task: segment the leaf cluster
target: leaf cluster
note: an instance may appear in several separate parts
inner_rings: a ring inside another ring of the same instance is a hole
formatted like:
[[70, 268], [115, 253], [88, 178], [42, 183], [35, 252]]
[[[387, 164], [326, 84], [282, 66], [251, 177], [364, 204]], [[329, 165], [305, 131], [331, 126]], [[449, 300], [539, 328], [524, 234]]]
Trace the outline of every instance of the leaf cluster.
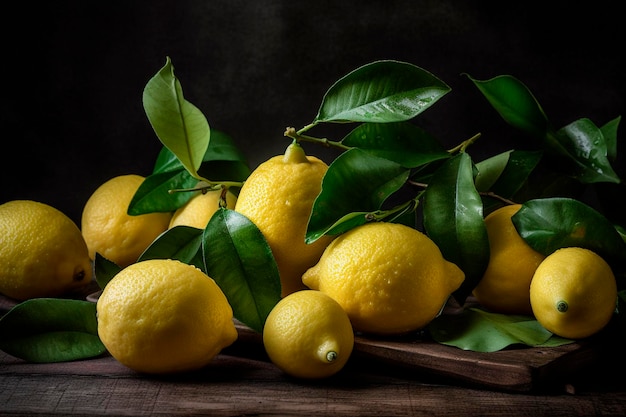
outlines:
[[[439, 139], [419, 126], [419, 115], [452, 91], [449, 85], [431, 73], [410, 63], [383, 59], [363, 66], [341, 78], [328, 89], [312, 122], [298, 130], [289, 127], [284, 135], [295, 142], [308, 142], [338, 149], [338, 155], [330, 164], [307, 225], [306, 242], [312, 243], [325, 234], [337, 235], [370, 221], [401, 222], [424, 232], [438, 245], [444, 257], [464, 270], [466, 280], [452, 296], [462, 306], [482, 276], [490, 257], [484, 217], [502, 204], [521, 203], [523, 208], [512, 218], [516, 229], [531, 247], [546, 255], [563, 246], [589, 247], [605, 258], [615, 271], [623, 300], [626, 249], [624, 226], [580, 198], [589, 188], [624, 193], [623, 183], [612, 166], [617, 157], [617, 131], [621, 116], [599, 127], [586, 117], [559, 128], [553, 127], [536, 98], [521, 81], [510, 75], [501, 75], [485, 81], [463, 74], [507, 124], [529, 137], [516, 148], [476, 161], [470, 151], [482, 141], [480, 132], [447, 150]], [[169, 56], [164, 66], [148, 81], [143, 94], [143, 105], [150, 124], [163, 146], [152, 171], [138, 190], [128, 208], [129, 215], [175, 211], [196, 194], [215, 189], [238, 191], [251, 171], [242, 152], [227, 134], [212, 129], [201, 111], [186, 100]], [[202, 230], [180, 225], [164, 233], [137, 259], [174, 258], [199, 267], [217, 282], [227, 296], [237, 319], [260, 333], [268, 313], [280, 298], [280, 280], [273, 255], [261, 232], [248, 218], [223, 206]], [[494, 333], [492, 323], [497, 323], [497, 334], [506, 329], [507, 339], [481, 345], [470, 344], [474, 350], [496, 350], [513, 343], [546, 345], [562, 343], [539, 331], [533, 319], [503, 318], [468, 309], [466, 316], [481, 334]], [[352, 124], [356, 127], [338, 141], [311, 136], [316, 126], [329, 123]], [[121, 268], [97, 253], [94, 263], [96, 280], [102, 289]], [[0, 333], [6, 334], [13, 325], [17, 313], [11, 312], [0, 321]], [[441, 335], [442, 318], [433, 324], [432, 335]], [[593, 188], [600, 184], [609, 184], [610, 188]]]

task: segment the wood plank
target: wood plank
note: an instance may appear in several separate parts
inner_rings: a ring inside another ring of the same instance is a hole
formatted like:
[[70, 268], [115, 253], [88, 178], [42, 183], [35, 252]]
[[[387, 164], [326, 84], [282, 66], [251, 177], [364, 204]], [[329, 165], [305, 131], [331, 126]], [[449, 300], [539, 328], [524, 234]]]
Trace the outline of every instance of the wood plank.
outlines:
[[23, 416], [88, 416], [123, 415], [144, 416], [157, 414], [170, 416], [285, 415], [384, 416], [417, 415], [442, 416], [555, 416], [626, 416], [626, 390], [613, 388], [600, 392], [581, 392], [576, 395], [509, 393], [434, 383], [420, 375], [397, 374], [387, 367], [352, 358], [342, 372], [328, 379], [313, 381], [301, 381], [288, 377], [267, 361], [220, 354], [206, 367], [196, 372], [169, 376], [152, 376], [142, 375], [124, 367], [108, 355], [95, 359], [57, 364], [29, 364], [0, 352], [0, 415]]

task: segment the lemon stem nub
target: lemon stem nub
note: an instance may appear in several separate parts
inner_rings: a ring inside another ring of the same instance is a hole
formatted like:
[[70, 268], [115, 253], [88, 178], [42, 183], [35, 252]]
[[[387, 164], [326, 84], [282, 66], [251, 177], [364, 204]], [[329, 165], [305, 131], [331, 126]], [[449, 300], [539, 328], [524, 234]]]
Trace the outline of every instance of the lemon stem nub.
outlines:
[[557, 302], [556, 307], [557, 311], [564, 313], [568, 310], [568, 304], [566, 301], [560, 300], [562, 301]]
[[330, 341], [326, 341], [319, 345], [317, 352], [317, 356], [321, 361], [329, 364], [335, 362], [339, 357], [336, 343]]
[[295, 142], [288, 146], [284, 154], [283, 161], [286, 163], [308, 163], [309, 161], [303, 149], [299, 143]]

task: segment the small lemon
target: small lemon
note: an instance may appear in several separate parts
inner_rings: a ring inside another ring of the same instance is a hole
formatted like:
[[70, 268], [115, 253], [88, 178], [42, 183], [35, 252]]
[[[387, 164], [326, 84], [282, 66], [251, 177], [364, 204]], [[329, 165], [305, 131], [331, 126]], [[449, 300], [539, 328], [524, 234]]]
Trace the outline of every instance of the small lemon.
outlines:
[[479, 304], [492, 312], [506, 314], [532, 315], [529, 291], [531, 280], [535, 271], [545, 256], [531, 248], [520, 236], [510, 218], [521, 208], [520, 203], [501, 207], [488, 215], [485, 219], [485, 224], [489, 240], [490, 252], [489, 262], [483, 276], [473, 291], [474, 296]]
[[354, 343], [354, 334], [348, 315], [337, 302], [325, 294], [315, 290], [301, 290], [282, 298], [270, 312], [266, 320], [263, 331], [263, 343], [270, 360], [284, 372], [295, 377], [307, 379], [315, 379], [328, 377], [340, 371], [347, 362], [352, 352]]
[[616, 308], [617, 298], [617, 289], [616, 280], [611, 268], [603, 258], [591, 250], [577, 247], [568, 247], [559, 249], [547, 256], [537, 269], [532, 279], [530, 287], [530, 300], [535, 317], [544, 328], [561, 337], [575, 339], [585, 338], [598, 332], [609, 323]]
[[40, 297], [54, 297], [63, 295], [86, 285], [91, 281], [92, 275], [91, 263], [85, 242], [77, 225], [66, 215], [57, 209], [47, 204], [30, 200], [13, 200], [0, 205], [0, 293], [17, 300], [23, 300]]
[[125, 366], [142, 373], [161, 374], [195, 370], [207, 365], [222, 349], [232, 344], [239, 337], [234, 324], [232, 309], [220, 287], [209, 277], [196, 267], [172, 259], [154, 259], [135, 263], [123, 269], [108, 282], [97, 302], [98, 332], [100, 338], [111, 355]]
[[88, 199], [82, 211], [81, 224], [82, 233], [89, 249], [89, 255], [93, 261], [96, 252], [121, 267], [125, 267], [136, 261], [146, 248], [162, 233], [167, 230], [172, 214], [168, 213], [149, 213], [136, 216], [132, 216], [127, 213], [131, 200], [145, 178], [134, 174], [115, 176], [99, 186]]
[[283, 155], [273, 157], [259, 165], [246, 180], [241, 189], [234, 210], [249, 218], [259, 229], [266, 239], [276, 261], [280, 276], [283, 296], [304, 288], [301, 278], [303, 273], [317, 262], [328, 243], [332, 240], [332, 236], [325, 236], [311, 244], [305, 244], [305, 236], [314, 201], [321, 190], [322, 180], [328, 168], [324, 162], [314, 156], [307, 156], [299, 144], [291, 143]]
[[303, 282], [312, 289], [320, 290], [339, 302], [348, 315], [356, 331], [375, 334], [401, 334], [422, 328], [435, 318], [453, 291], [459, 288], [466, 276], [458, 266], [444, 259], [437, 245], [423, 233], [405, 225], [382, 222], [374, 222], [359, 226], [337, 237], [325, 250], [319, 262], [303, 275]]
[[[175, 211], [170, 221], [169, 228], [181, 225], [189, 226], [201, 229], [205, 229], [209, 221], [215, 212], [219, 209], [222, 190], [212, 190], [204, 193], [198, 192], [184, 205]], [[225, 197], [225, 208], [234, 209], [237, 198], [231, 191], [227, 191]]]

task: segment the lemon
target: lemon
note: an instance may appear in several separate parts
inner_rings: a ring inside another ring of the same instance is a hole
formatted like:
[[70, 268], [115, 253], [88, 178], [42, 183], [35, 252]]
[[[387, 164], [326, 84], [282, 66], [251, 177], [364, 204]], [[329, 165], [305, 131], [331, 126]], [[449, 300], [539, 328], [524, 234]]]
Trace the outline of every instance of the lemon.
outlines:
[[400, 334], [423, 328], [436, 317], [452, 292], [459, 288], [466, 276], [458, 266], [444, 259], [437, 245], [423, 233], [405, 225], [381, 222], [363, 224], [337, 237], [325, 250], [319, 262], [303, 274], [303, 281], [308, 287], [322, 291], [337, 301], [347, 313], [356, 331], [375, 334]]
[[154, 259], [135, 263], [123, 269], [108, 282], [97, 302], [98, 332], [100, 338], [111, 355], [122, 364], [138, 372], [154, 374], [163, 374], [195, 370], [205, 366], [224, 348], [232, 344], [239, 337], [234, 324], [232, 309], [220, 287], [209, 277], [196, 267], [172, 259]]
[[318, 261], [325, 248], [332, 239], [332, 236], [325, 236], [311, 244], [305, 244], [305, 236], [314, 201], [321, 190], [322, 179], [329, 167], [324, 162], [313, 156], [307, 156], [299, 144], [293, 143], [288, 146], [284, 154], [273, 157], [260, 164], [245, 181], [241, 189], [234, 209], [249, 219], [257, 226], [266, 239], [276, 261], [280, 276], [283, 297], [295, 291], [306, 288], [301, 279], [303, 273]]
[[520, 203], [501, 207], [489, 214], [485, 219], [485, 224], [490, 246], [490, 256], [488, 264], [483, 276], [473, 291], [474, 296], [480, 305], [495, 313], [509, 314], [532, 315], [529, 291], [531, 280], [535, 271], [545, 256], [531, 248], [520, 236], [510, 218], [521, 208]]
[[86, 285], [92, 280], [92, 270], [86, 244], [77, 225], [64, 213], [47, 204], [30, 200], [13, 200], [0, 205], [0, 293], [17, 300], [23, 300], [40, 297], [54, 297], [63, 295]]
[[[215, 212], [219, 209], [222, 190], [212, 190], [204, 193], [198, 192], [184, 205], [175, 211], [170, 221], [169, 228], [181, 225], [189, 226], [201, 229], [205, 229], [209, 221]], [[227, 191], [225, 197], [225, 208], [234, 209], [237, 198], [232, 192]]]
[[542, 326], [551, 332], [564, 338], [577, 339], [588, 337], [603, 329], [609, 322], [616, 308], [617, 298], [617, 289], [616, 280], [612, 270], [603, 258], [591, 250], [577, 247], [569, 247], [559, 249], [547, 256], [537, 269], [532, 279], [530, 287], [530, 300], [535, 317]]
[[325, 294], [315, 290], [301, 290], [282, 298], [270, 312], [266, 320], [263, 331], [263, 343], [270, 360], [285, 373], [298, 378], [315, 379], [328, 377], [340, 371], [346, 364], [352, 352], [354, 343], [354, 332], [347, 314], [337, 302]]
[[93, 261], [96, 252], [121, 267], [125, 267], [136, 261], [146, 248], [162, 233], [167, 230], [172, 214], [168, 213], [151, 213], [134, 216], [129, 215], [127, 211], [132, 198], [144, 180], [143, 176], [132, 174], [115, 176], [99, 186], [88, 199], [82, 211], [81, 224], [82, 233], [89, 249], [89, 255]]

